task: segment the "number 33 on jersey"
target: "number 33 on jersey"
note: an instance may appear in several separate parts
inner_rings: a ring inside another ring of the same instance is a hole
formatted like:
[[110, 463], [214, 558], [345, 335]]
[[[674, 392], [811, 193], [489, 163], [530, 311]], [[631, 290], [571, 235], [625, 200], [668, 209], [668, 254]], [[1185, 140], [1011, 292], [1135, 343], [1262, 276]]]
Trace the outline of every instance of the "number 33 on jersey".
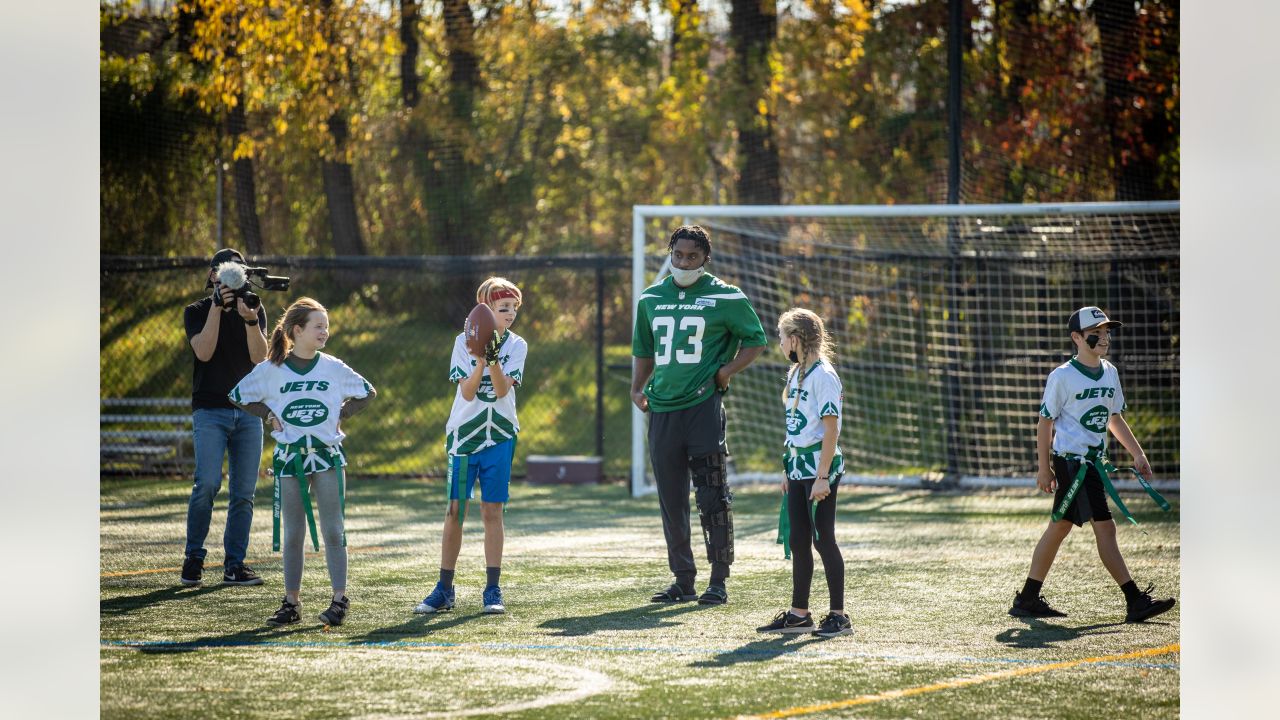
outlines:
[[652, 411], [667, 412], [693, 406], [709, 397], [717, 370], [735, 356], [740, 347], [764, 346], [767, 342], [763, 328], [754, 309], [742, 291], [707, 273], [691, 286], [681, 289], [670, 276], [645, 290], [639, 301], [633, 336], [632, 355], [638, 358], [653, 358], [655, 367], [654, 373], [645, 389]]

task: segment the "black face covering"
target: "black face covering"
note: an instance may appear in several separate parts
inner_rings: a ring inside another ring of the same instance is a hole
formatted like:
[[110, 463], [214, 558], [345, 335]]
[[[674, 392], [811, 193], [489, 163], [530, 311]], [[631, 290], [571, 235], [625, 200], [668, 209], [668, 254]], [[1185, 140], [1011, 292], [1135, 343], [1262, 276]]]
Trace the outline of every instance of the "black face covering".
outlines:
[[792, 363], [799, 363], [800, 359], [798, 355], [795, 350], [791, 350], [788, 355], [789, 358]]

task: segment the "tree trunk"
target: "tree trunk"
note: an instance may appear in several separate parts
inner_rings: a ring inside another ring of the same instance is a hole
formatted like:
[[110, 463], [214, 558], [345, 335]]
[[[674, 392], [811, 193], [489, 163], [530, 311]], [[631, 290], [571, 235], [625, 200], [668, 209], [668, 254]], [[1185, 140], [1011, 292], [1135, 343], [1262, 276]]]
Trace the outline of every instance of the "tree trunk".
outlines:
[[[260, 255], [264, 253], [264, 247], [256, 205], [257, 193], [252, 159], [247, 156], [234, 160], [232, 171], [237, 221], [244, 252], [250, 255]], [[226, 130], [231, 139], [231, 148], [236, 146], [240, 135], [247, 131], [247, 122], [245, 113], [243, 96], [239, 96], [235, 105], [230, 111], [226, 121]]]
[[[1008, 55], [1010, 82], [1004, 89], [1003, 96], [1006, 117], [1013, 126], [1020, 127], [1026, 113], [1021, 96], [1022, 90], [1034, 73], [1031, 67], [1034, 37], [1031, 22], [1038, 5], [1037, 0], [1003, 0], [996, 3], [997, 21], [997, 31], [1003, 33]], [[1009, 160], [1003, 159], [999, 169], [1003, 179], [1004, 202], [1020, 203], [1025, 200], [1026, 179], [1024, 174], [1014, 172], [1014, 168]]]
[[417, 0], [401, 0], [400, 7], [401, 20], [399, 30], [403, 50], [400, 57], [401, 85], [401, 98], [405, 107], [411, 109], [416, 107], [420, 98], [419, 80], [416, 68], [419, 50], [418, 33], [420, 18], [420, 8]]
[[779, 204], [781, 200], [779, 172], [779, 156], [773, 127], [775, 120], [773, 107], [766, 107], [766, 112], [760, 112], [761, 105], [766, 103], [770, 77], [768, 54], [777, 37], [776, 0], [732, 0], [730, 31], [735, 54], [736, 76], [741, 98], [736, 115], [738, 119], [738, 145], [741, 169], [737, 185], [737, 202], [744, 204]]
[[333, 158], [322, 160], [322, 177], [327, 204], [334, 252], [338, 255], [365, 255], [366, 251], [361, 235], [356, 211], [354, 184], [351, 165], [344, 160], [348, 133], [347, 123], [340, 114], [336, 113], [329, 119], [329, 130], [335, 142], [336, 152]]

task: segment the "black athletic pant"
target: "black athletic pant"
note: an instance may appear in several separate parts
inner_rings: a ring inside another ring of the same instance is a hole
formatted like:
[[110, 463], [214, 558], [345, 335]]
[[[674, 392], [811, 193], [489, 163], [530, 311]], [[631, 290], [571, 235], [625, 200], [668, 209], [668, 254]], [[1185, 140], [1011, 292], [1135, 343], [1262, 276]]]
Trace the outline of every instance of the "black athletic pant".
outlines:
[[[690, 514], [690, 459], [726, 452], [725, 435], [726, 422], [720, 393], [713, 392], [711, 398], [692, 407], [670, 412], [650, 412], [648, 431], [651, 464], [655, 475], [670, 569], [677, 582], [689, 588], [693, 585], [697, 572], [691, 545]], [[728, 563], [712, 563], [711, 580], [722, 580], [730, 576]]]
[[[814, 479], [788, 481], [787, 507], [790, 526], [790, 544], [793, 562], [793, 586], [792, 607], [808, 610], [814, 563], [812, 549], [815, 545], [823, 562], [830, 598], [830, 608], [843, 610], [844, 586], [844, 562], [835, 538], [835, 524], [837, 484], [831, 485], [830, 494], [817, 505], [813, 519], [817, 523], [811, 522], [809, 497]], [[813, 524], [816, 524], [818, 538], [814, 538]]]

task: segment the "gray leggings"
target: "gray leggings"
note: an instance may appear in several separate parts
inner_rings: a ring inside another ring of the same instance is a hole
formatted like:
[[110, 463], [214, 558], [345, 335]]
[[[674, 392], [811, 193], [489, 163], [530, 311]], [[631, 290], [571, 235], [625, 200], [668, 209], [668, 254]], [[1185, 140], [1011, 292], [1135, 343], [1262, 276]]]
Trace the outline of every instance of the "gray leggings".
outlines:
[[[325, 552], [328, 570], [333, 590], [345, 589], [347, 578], [347, 552], [342, 542], [344, 528], [339, 495], [338, 475], [334, 469], [306, 476]], [[281, 516], [283, 527], [282, 543], [285, 590], [295, 592], [300, 591], [303, 568], [304, 542], [308, 531], [305, 510], [302, 503], [298, 479], [293, 477], [281, 477]]]

